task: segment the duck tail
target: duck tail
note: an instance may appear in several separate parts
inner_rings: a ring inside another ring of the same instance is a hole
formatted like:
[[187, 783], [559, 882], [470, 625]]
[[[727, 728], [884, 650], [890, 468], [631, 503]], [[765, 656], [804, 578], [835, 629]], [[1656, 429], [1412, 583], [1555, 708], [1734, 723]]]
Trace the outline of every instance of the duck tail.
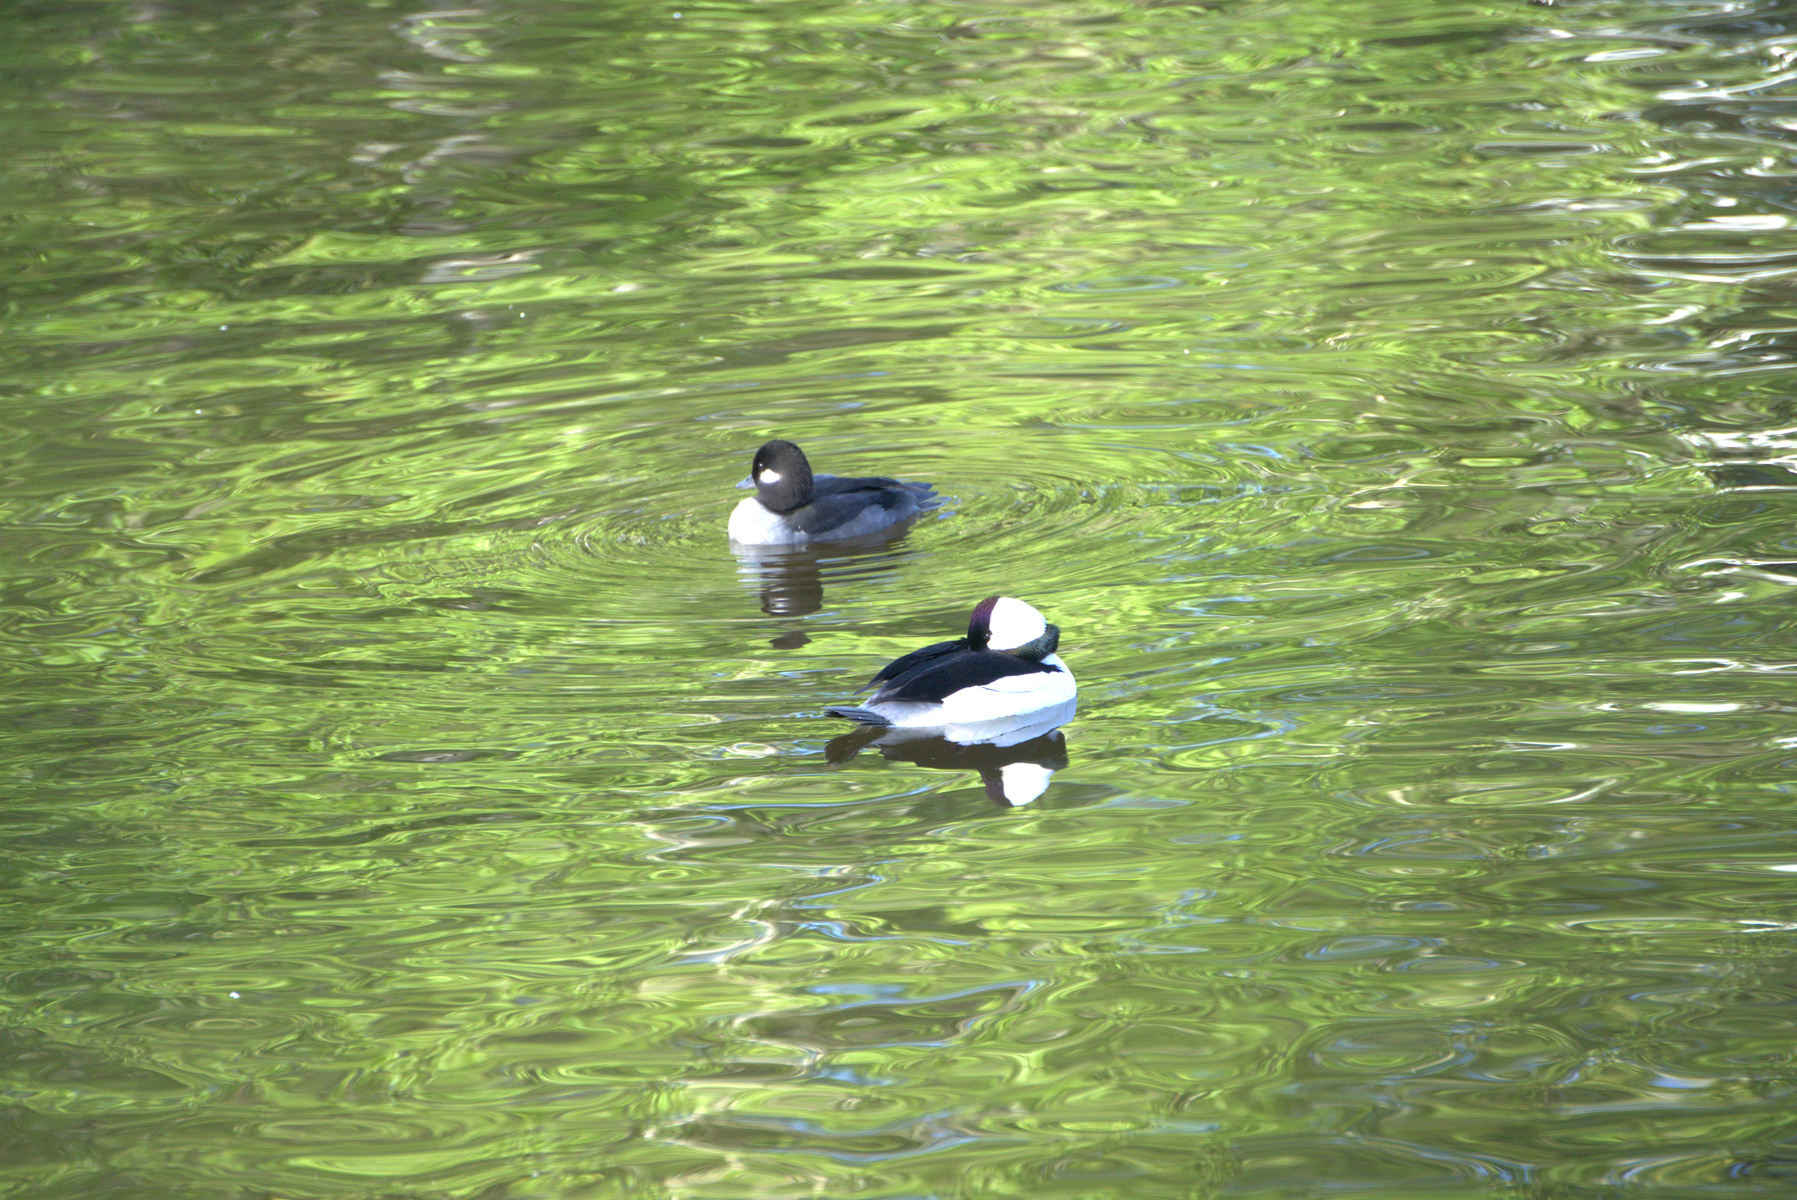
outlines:
[[886, 717], [871, 709], [859, 707], [828, 707], [824, 710], [830, 715], [849, 720], [863, 725], [884, 726], [891, 725]]

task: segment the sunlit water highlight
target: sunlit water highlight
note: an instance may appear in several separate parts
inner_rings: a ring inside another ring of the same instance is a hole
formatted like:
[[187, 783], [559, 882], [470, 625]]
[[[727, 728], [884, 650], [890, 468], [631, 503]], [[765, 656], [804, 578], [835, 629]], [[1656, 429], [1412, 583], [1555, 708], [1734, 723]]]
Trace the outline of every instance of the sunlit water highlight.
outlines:
[[[20, 5], [7, 19], [4, 519], [0, 912], [0, 1183], [29, 1197], [832, 1197], [1784, 1196], [1796, 1185], [1792, 633], [1797, 113], [1788, 96], [1797, 28], [1784, 6], [1709, 3], [930, 6], [821, 3], [591, 6], [524, 0], [474, 5]], [[824, 715], [893, 655], [956, 633], [976, 599], [1022, 595], [1061, 627], [1081, 712], [1004, 763], [961, 747], [857, 744]], [[822, 470], [931, 480], [946, 502], [898, 537], [774, 558], [730, 552], [722, 528], [755, 445], [795, 438]]]

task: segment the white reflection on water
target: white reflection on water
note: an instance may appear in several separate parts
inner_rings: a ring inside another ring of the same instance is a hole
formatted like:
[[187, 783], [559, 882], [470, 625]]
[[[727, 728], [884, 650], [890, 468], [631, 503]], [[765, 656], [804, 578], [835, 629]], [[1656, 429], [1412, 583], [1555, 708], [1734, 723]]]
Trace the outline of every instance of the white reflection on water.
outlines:
[[1069, 763], [1065, 737], [1059, 730], [1076, 712], [1077, 701], [1071, 701], [1021, 717], [928, 730], [898, 729], [877, 726], [857, 728], [830, 741], [825, 748], [826, 759], [835, 765], [848, 762], [864, 748], [877, 747], [888, 760], [909, 762], [929, 769], [978, 772], [987, 797], [1000, 807], [1022, 807], [1045, 793], [1055, 772]]

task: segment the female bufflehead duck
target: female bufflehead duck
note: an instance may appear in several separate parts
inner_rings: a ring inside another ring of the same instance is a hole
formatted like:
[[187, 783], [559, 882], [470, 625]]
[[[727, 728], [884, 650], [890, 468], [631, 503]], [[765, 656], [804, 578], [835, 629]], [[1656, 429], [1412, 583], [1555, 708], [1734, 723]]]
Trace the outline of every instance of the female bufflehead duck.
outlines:
[[757, 496], [741, 501], [727, 523], [730, 540], [743, 545], [796, 545], [811, 541], [854, 538], [882, 530], [935, 506], [932, 485], [878, 477], [847, 478], [813, 474], [804, 453], [794, 443], [779, 439], [767, 442], [755, 453], [750, 477], [738, 486], [755, 486]]
[[905, 728], [951, 729], [971, 736], [980, 727], [994, 728], [1015, 723], [1017, 717], [1050, 709], [1065, 709], [1061, 721], [1071, 717], [1077, 684], [1056, 652], [1060, 632], [1029, 604], [1013, 598], [992, 595], [974, 608], [965, 638], [930, 645], [893, 660], [865, 686], [883, 685], [862, 707], [829, 707], [830, 714], [859, 722]]

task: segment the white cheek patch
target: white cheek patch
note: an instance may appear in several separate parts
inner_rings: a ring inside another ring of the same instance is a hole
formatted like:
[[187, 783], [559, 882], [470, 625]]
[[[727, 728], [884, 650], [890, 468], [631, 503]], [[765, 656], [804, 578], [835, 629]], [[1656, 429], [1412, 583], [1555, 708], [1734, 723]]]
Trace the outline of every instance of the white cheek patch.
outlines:
[[775, 484], [781, 481], [782, 477], [780, 473], [771, 469], [764, 468], [756, 477], [758, 484], [765, 485]]
[[1046, 632], [1046, 622], [1040, 613], [1025, 602], [1008, 597], [1001, 597], [994, 608], [989, 619], [989, 648], [997, 650], [1011, 650], [1029, 643]]

